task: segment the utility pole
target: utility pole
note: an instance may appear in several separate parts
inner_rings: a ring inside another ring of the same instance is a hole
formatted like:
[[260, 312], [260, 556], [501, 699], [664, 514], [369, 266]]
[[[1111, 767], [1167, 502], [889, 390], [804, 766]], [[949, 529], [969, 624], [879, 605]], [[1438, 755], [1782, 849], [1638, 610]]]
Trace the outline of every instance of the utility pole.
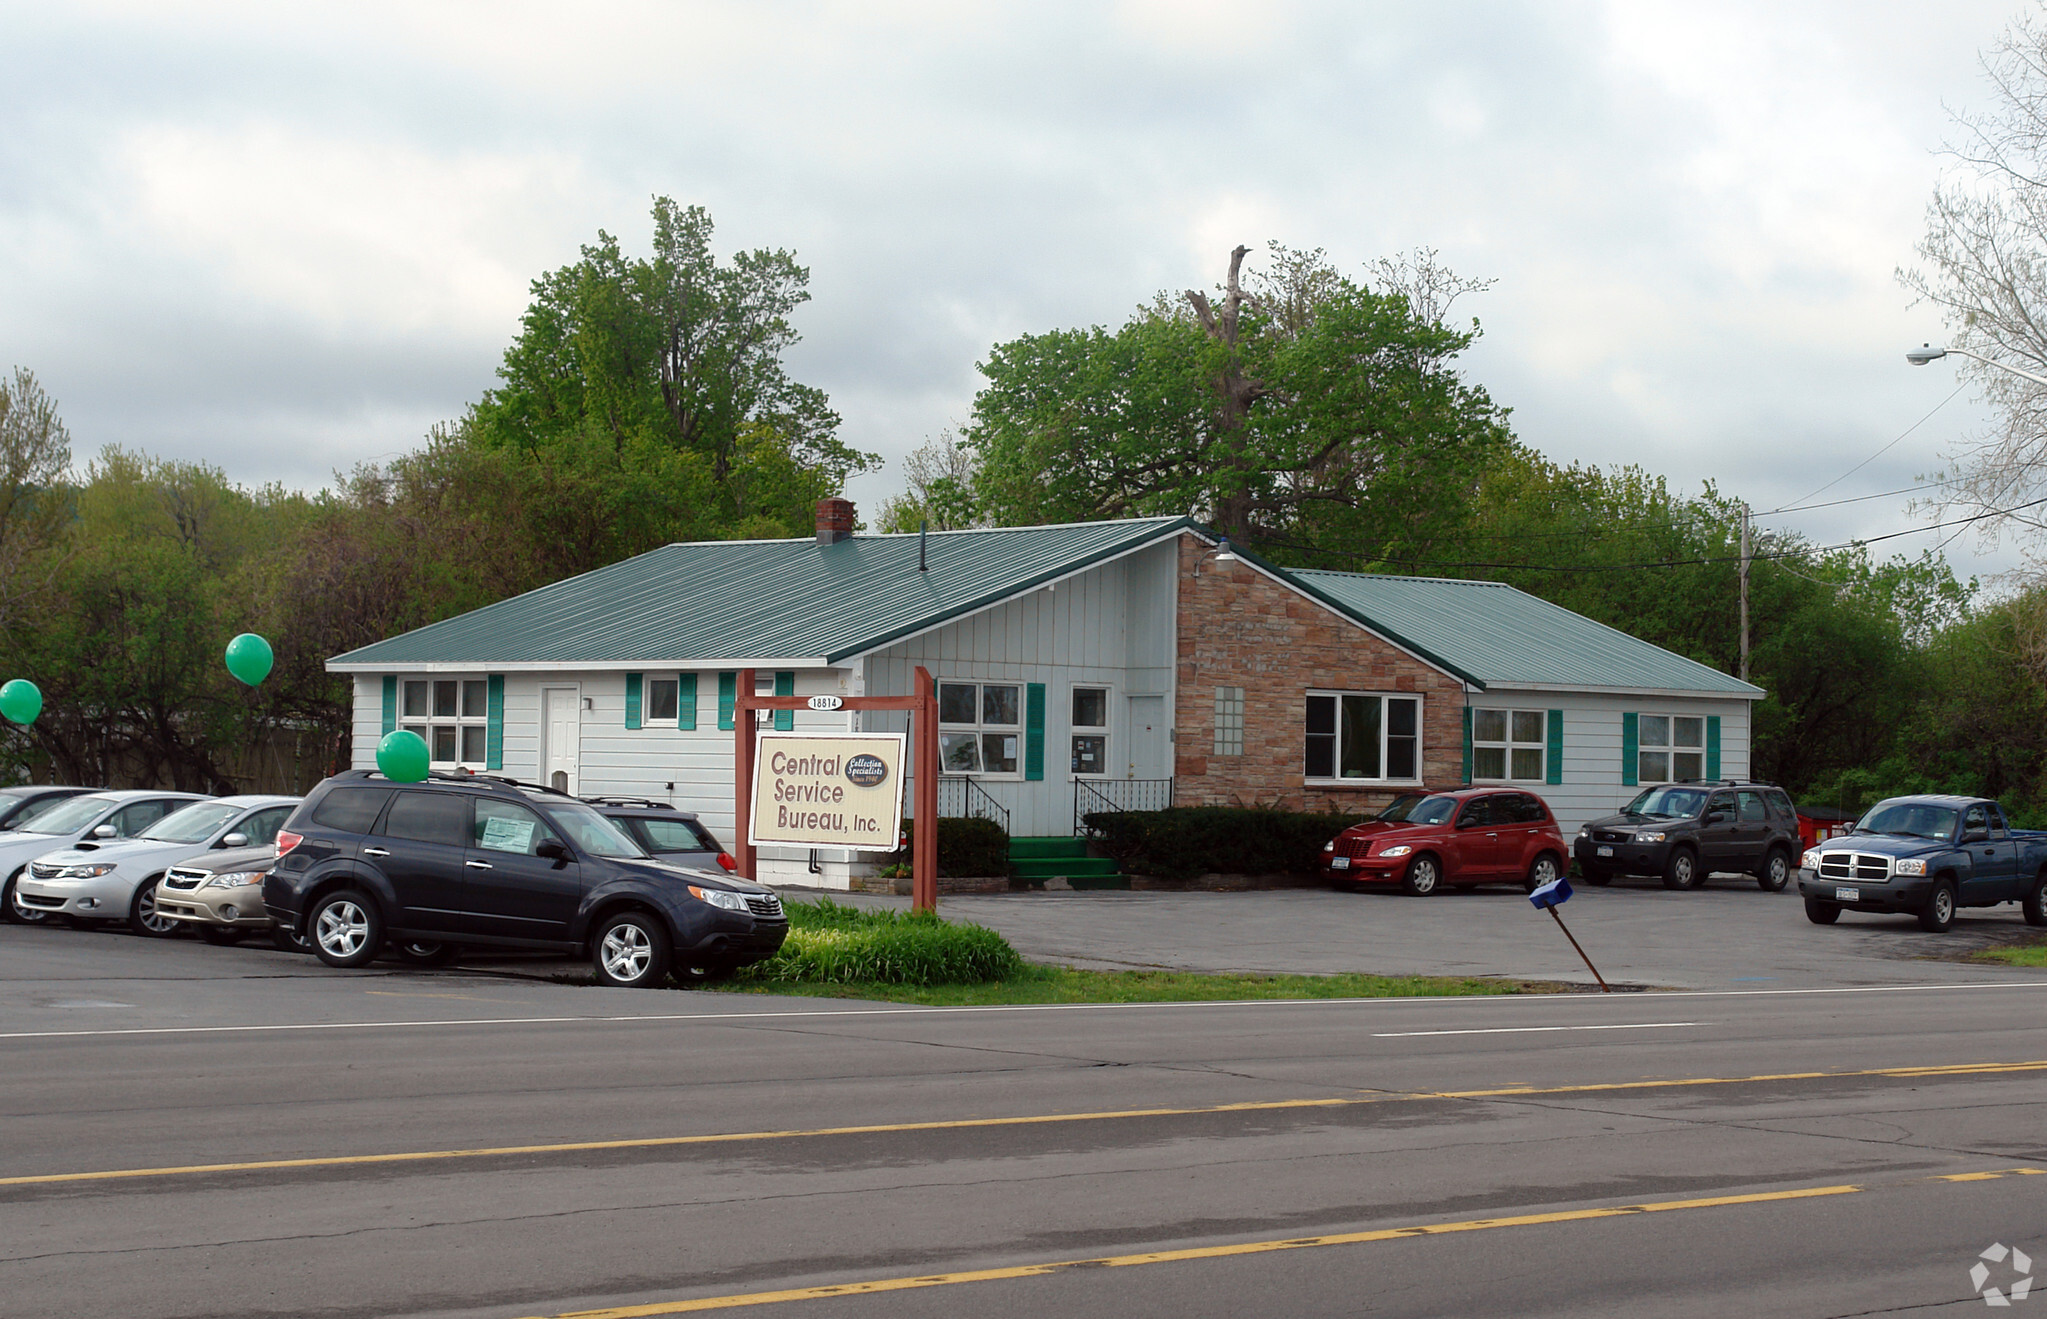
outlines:
[[1740, 647], [1739, 678], [1746, 682], [1749, 676], [1750, 651], [1749, 601], [1750, 547], [1750, 510], [1745, 501], [1740, 504], [1739, 561], [1738, 571]]

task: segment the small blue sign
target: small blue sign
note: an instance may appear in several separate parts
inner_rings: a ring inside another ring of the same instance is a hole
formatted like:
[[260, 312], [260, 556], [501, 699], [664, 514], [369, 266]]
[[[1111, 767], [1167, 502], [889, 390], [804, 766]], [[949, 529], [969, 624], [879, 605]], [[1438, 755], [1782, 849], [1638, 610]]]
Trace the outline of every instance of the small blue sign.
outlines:
[[1558, 878], [1533, 890], [1529, 895], [1530, 902], [1537, 908], [1554, 908], [1571, 898], [1573, 891], [1566, 877], [1560, 876]]

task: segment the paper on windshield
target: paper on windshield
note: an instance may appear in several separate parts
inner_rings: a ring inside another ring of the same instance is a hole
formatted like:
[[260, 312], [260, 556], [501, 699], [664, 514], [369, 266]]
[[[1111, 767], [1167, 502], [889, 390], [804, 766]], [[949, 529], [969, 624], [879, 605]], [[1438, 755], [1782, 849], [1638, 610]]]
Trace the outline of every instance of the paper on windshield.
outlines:
[[499, 817], [484, 820], [484, 829], [480, 845], [483, 849], [523, 853], [530, 852], [535, 825], [534, 821]]

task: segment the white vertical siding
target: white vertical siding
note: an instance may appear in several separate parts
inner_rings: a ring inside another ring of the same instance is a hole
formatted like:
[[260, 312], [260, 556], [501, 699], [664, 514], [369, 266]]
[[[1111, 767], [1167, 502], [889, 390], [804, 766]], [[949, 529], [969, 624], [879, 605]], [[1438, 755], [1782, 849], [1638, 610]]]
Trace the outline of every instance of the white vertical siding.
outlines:
[[1622, 783], [1623, 713], [1719, 716], [1721, 720], [1720, 777], [1734, 779], [1749, 778], [1751, 738], [1749, 702], [1739, 699], [1683, 698], [1508, 690], [1496, 688], [1469, 696], [1471, 708], [1563, 710], [1564, 716], [1563, 774], [1561, 784], [1525, 784], [1548, 802], [1568, 837], [1591, 819], [1614, 813], [1640, 790]]
[[[1046, 688], [1045, 779], [984, 777], [978, 780], [987, 793], [1011, 812], [1010, 831], [1017, 836], [1069, 835], [1073, 826], [1073, 776], [1070, 771], [1071, 693], [1074, 685], [1107, 687], [1110, 691], [1109, 764], [1113, 770], [1127, 765], [1130, 743], [1128, 698], [1133, 694], [1162, 694], [1169, 713], [1174, 670], [1173, 600], [1178, 547], [1171, 543], [1148, 548], [876, 653], [867, 659], [867, 690], [869, 695], [898, 695], [912, 692], [915, 668], [922, 664], [939, 680], [1043, 683]], [[868, 715], [867, 727], [901, 732], [908, 727], [904, 715]]]

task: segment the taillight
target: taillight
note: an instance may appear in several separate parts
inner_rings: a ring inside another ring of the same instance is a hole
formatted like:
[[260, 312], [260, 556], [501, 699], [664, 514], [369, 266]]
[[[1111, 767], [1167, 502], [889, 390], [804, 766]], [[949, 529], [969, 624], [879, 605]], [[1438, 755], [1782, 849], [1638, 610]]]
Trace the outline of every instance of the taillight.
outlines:
[[737, 860], [728, 853], [720, 851], [716, 859], [718, 864], [729, 872], [737, 872]]
[[302, 835], [280, 830], [275, 837], [276, 853], [279, 859], [297, 846], [304, 840]]

